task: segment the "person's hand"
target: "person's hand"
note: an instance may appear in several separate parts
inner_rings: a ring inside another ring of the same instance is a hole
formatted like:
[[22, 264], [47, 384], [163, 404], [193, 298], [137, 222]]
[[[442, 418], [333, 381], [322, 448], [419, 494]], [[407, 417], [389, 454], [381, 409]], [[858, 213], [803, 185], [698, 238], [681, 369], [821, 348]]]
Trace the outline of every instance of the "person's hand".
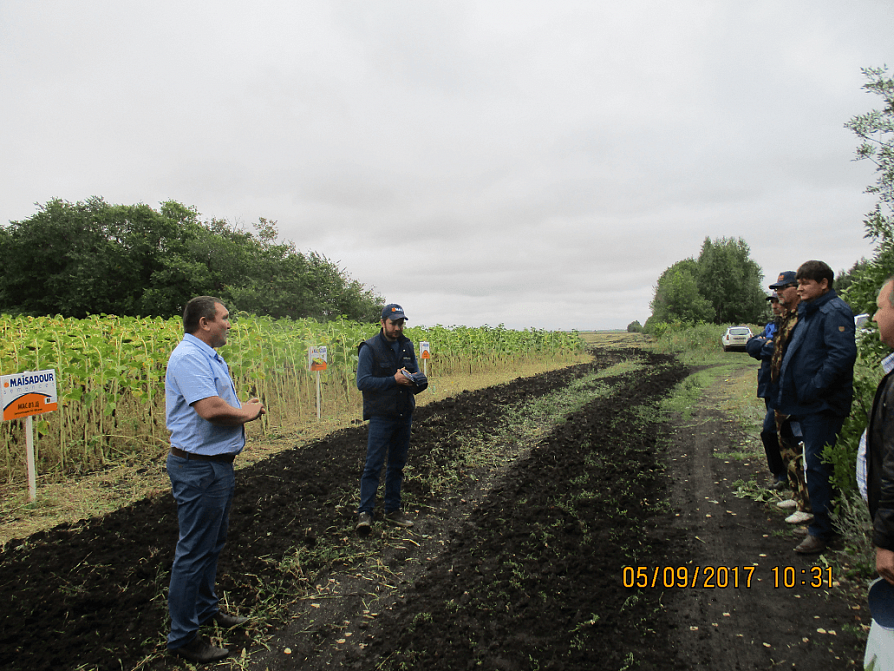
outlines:
[[262, 415], [266, 414], [266, 410], [261, 402], [258, 398], [249, 399], [243, 407], [252, 412], [256, 411], [256, 413], [252, 415], [250, 421], [256, 420]]
[[406, 368], [402, 368], [396, 372], [394, 377], [395, 381], [398, 385], [407, 386], [415, 386], [413, 381], [405, 375], [403, 371], [406, 371]]
[[889, 583], [894, 585], [894, 551], [889, 550], [882, 548], [876, 548], [876, 569], [879, 575]]

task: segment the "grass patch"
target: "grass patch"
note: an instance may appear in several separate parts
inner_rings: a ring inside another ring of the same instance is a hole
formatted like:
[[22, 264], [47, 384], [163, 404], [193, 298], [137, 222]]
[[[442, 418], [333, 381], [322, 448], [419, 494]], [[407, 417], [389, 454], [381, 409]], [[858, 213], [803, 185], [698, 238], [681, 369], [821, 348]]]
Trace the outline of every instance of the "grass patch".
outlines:
[[[750, 358], [746, 360], [726, 361], [697, 370], [678, 385], [672, 394], [661, 403], [662, 412], [679, 414], [686, 420], [691, 419], [693, 407], [702, 407], [706, 404], [734, 417], [747, 428], [751, 425], [757, 426], [763, 418], [763, 401], [756, 398], [756, 378], [757, 364]], [[709, 389], [713, 389], [710, 397], [705, 393]], [[722, 379], [723, 385], [716, 385]]]

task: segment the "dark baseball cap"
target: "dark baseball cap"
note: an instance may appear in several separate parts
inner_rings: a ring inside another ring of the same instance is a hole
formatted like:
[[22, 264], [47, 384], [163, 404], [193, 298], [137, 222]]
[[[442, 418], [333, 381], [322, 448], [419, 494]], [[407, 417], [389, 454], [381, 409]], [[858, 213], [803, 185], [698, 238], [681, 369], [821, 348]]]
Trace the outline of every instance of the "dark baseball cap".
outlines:
[[382, 315], [382, 319], [390, 319], [394, 321], [401, 319], [407, 319], [402, 307], [397, 304], [388, 304], [383, 308]]
[[787, 285], [796, 283], [796, 271], [784, 271], [779, 274], [776, 283], [769, 285], [769, 288], [775, 290], [787, 286]]
[[766, 296], [765, 300], [769, 301], [773, 301], [774, 300], [778, 301], [778, 296], [775, 290], [770, 295]]

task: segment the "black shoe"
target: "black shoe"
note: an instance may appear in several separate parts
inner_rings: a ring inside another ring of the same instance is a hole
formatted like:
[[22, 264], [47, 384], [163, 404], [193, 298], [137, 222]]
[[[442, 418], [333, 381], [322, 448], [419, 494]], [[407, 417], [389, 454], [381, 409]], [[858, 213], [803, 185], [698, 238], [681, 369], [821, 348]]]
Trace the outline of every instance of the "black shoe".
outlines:
[[414, 526], [414, 523], [410, 520], [399, 510], [395, 510], [386, 514], [385, 517], [388, 522], [404, 528], [409, 528]]
[[776, 476], [773, 480], [769, 486], [770, 489], [777, 491], [782, 491], [788, 487], [788, 481], [786, 476]]
[[358, 520], [355, 529], [360, 536], [367, 536], [371, 531], [372, 517], [370, 513], [362, 512], [358, 514]]
[[210, 618], [221, 627], [226, 628], [230, 628], [242, 625], [248, 622], [249, 618], [245, 617], [232, 615], [219, 611]]
[[205, 642], [199, 635], [192, 642], [180, 647], [169, 651], [173, 654], [182, 657], [190, 661], [198, 663], [207, 663], [217, 661], [226, 658], [229, 654], [229, 650], [225, 648], [220, 648]]

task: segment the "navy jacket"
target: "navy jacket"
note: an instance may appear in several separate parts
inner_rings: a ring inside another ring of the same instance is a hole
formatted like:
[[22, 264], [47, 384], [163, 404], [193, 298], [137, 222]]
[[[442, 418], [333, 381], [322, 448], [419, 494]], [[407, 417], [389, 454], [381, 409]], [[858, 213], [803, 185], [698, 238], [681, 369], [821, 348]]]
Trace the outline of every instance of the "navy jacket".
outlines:
[[411, 387], [398, 385], [393, 378], [399, 369], [405, 368], [410, 372], [419, 372], [412, 342], [402, 335], [398, 340], [396, 353], [392, 343], [385, 338], [381, 330], [379, 334], [360, 344], [358, 348], [359, 358], [356, 383], [363, 396], [363, 419], [367, 420], [374, 416], [382, 416], [396, 418], [404, 417], [409, 420], [415, 407], [415, 394], [421, 392], [426, 387]]
[[[767, 326], [762, 334], [750, 338], [746, 344], [746, 350], [749, 355], [761, 362], [757, 377], [758, 382], [757, 387], [757, 397], [762, 398], [769, 398], [770, 393], [769, 389], [771, 384], [771, 363], [774, 347], [774, 341], [771, 336], [775, 331], [775, 324], [771, 322]], [[770, 335], [764, 335], [768, 333], [769, 331]], [[769, 328], [773, 326], [772, 330]]]
[[853, 370], [857, 355], [853, 314], [849, 306], [839, 298], [833, 289], [810, 302], [801, 302], [798, 307], [798, 323], [791, 336], [782, 362], [775, 407], [780, 412], [787, 415], [795, 415], [831, 412], [841, 417], [849, 414], [853, 396]]

